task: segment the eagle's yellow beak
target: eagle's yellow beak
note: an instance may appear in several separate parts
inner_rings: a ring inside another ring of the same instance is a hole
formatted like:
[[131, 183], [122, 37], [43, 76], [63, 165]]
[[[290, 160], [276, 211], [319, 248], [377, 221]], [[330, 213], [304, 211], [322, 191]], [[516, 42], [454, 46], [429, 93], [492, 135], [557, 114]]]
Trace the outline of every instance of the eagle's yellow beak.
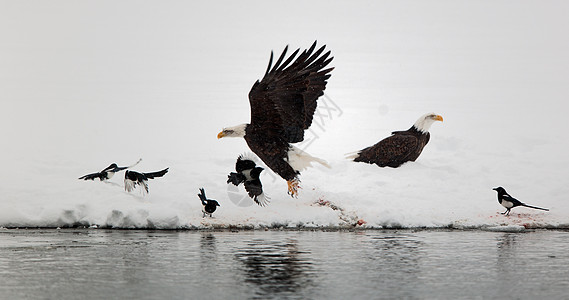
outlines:
[[223, 131], [219, 133], [218, 132], [217, 138], [219, 139], [225, 137], [225, 135]]
[[443, 122], [443, 117], [439, 115], [436, 115], [434, 119], [434, 120]]

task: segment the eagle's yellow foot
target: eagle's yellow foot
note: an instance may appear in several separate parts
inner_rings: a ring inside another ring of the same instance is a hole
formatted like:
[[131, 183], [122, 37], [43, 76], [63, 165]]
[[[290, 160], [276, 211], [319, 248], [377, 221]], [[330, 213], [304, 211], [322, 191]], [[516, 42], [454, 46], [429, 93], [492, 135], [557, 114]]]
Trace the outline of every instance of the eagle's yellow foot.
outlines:
[[288, 194], [292, 196], [290, 197], [297, 198], [298, 194], [298, 189], [300, 189], [299, 183], [301, 182], [296, 178], [288, 181], [287, 180], [288, 190]]

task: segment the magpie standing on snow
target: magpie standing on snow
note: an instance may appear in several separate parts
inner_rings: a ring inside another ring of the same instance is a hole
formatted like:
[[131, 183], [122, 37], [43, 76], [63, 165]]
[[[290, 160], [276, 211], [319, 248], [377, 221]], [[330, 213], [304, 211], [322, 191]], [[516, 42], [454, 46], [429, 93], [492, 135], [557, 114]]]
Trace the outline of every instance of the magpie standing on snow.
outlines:
[[227, 184], [231, 183], [237, 186], [243, 182], [245, 188], [248, 193], [249, 197], [253, 199], [257, 204], [261, 206], [265, 206], [269, 202], [269, 198], [263, 193], [262, 186], [260, 179], [260, 174], [264, 169], [256, 166], [256, 163], [252, 159], [244, 157], [244, 155], [240, 155], [237, 160], [235, 168], [237, 172], [231, 172], [228, 176]]
[[127, 170], [125, 173], [124, 183], [125, 185], [125, 189], [128, 193], [135, 189], [137, 185], [141, 185], [144, 187], [143, 194], [144, 190], [147, 194], [149, 192], [148, 183], [148, 179], [152, 179], [164, 176], [168, 172], [169, 168], [156, 172], [146, 173], [141, 173], [134, 171]]
[[200, 194], [198, 194], [198, 196], [202, 203], [203, 207], [203, 217], [207, 216], [205, 215], [208, 214], [211, 218], [213, 213], [220, 204], [215, 200], [211, 199], [207, 199], [204, 188], [200, 188]]
[[116, 163], [113, 163], [109, 166], [101, 171], [101, 172], [85, 175], [77, 179], [90, 180], [94, 180], [97, 178], [101, 181], [107, 180], [112, 178], [114, 174], [120, 171], [136, 166], [143, 159], [139, 159], [136, 163], [130, 166], [124, 167], [118, 167]]
[[542, 210], [547, 211], [549, 211], [549, 209], [532, 206], [525, 204], [509, 195], [503, 187], [496, 187], [498, 188], [493, 188], [493, 190], [497, 191], [498, 202], [504, 207], [507, 208], [505, 212], [500, 214], [509, 215], [511, 209], [518, 206], [522, 206], [530, 208]]

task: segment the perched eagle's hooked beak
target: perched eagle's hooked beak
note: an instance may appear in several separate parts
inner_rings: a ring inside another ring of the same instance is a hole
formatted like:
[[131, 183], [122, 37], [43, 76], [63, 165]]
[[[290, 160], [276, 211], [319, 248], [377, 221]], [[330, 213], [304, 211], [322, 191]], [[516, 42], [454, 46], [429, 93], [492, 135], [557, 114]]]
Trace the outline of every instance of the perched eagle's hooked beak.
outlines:
[[222, 131], [218, 133], [217, 138], [220, 139], [226, 136], [227, 135], [223, 132], [225, 131]]
[[433, 119], [436, 121], [440, 121], [443, 122], [443, 117], [439, 115], [435, 115]]

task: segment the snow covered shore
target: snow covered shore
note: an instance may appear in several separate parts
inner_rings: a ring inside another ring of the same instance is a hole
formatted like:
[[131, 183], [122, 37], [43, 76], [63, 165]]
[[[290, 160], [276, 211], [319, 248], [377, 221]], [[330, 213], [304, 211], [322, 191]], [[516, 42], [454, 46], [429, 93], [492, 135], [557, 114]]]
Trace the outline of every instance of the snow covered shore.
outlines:
[[[0, 31], [6, 38], [0, 48], [0, 76], [2, 100], [0, 174], [0, 227], [30, 227], [97, 226], [117, 228], [262, 228], [269, 227], [336, 228], [340, 227], [383, 228], [569, 228], [569, 140], [567, 118], [569, 107], [569, 37], [564, 33], [569, 23], [558, 6], [566, 3], [507, 2], [479, 3], [469, 1], [396, 3], [385, 2], [354, 5], [317, 1], [307, 4], [304, 11], [253, 2], [238, 5], [228, 2], [222, 11], [213, 4], [196, 5], [180, 2], [166, 8], [158, 3], [121, 2], [109, 9], [110, 3], [55, 1], [45, 4], [4, 3], [0, 13]], [[332, 169], [317, 166], [301, 174], [302, 188], [298, 200], [287, 196], [285, 182], [267, 170], [262, 176], [264, 188], [272, 202], [266, 207], [259, 207], [225, 182], [239, 154], [249, 150], [242, 139], [215, 139], [221, 128], [249, 121], [247, 94], [254, 81], [263, 75], [271, 49], [279, 53], [287, 43], [291, 48], [308, 47], [316, 39], [332, 51], [334, 70], [303, 149], [328, 161]], [[345, 160], [344, 155], [375, 143], [395, 130], [407, 130], [422, 113], [440, 113], [446, 121], [432, 125], [430, 142], [417, 161], [392, 170]], [[109, 183], [77, 181], [77, 177], [100, 170], [113, 162], [127, 166], [142, 157], [143, 161], [134, 170], [148, 172], [170, 167], [167, 176], [150, 181], [150, 195], [125, 193], [120, 172]], [[518, 207], [506, 218], [492, 188], [503, 185], [513, 196], [526, 203], [549, 208], [550, 213]], [[197, 194], [200, 187], [221, 204], [213, 218], [203, 218]], [[323, 6], [323, 15], [312, 14]], [[293, 15], [292, 25], [283, 22]]]

